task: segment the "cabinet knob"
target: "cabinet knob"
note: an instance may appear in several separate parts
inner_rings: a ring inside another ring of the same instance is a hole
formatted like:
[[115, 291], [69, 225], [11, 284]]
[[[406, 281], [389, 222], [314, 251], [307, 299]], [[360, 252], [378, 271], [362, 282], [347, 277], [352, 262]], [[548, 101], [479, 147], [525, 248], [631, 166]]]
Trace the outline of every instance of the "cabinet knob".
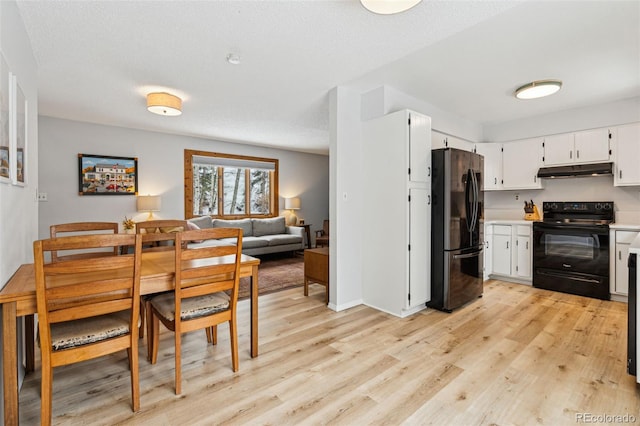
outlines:
[[579, 159], [579, 150], [576, 151], [577, 155], [577, 159]]
[[572, 158], [572, 151], [570, 151], [570, 156], [569, 156], [571, 160]]
[[507, 250], [509, 247], [509, 243], [507, 240], [506, 245]]

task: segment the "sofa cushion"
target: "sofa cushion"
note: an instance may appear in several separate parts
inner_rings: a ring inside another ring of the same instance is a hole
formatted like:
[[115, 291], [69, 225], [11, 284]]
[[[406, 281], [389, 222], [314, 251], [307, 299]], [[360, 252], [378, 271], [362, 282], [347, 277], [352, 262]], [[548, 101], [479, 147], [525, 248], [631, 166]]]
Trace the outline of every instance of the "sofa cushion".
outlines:
[[252, 219], [253, 223], [253, 235], [257, 237], [268, 235], [282, 234], [286, 234], [286, 229], [285, 218], [282, 216], [274, 218], [266, 219]]
[[267, 241], [269, 246], [274, 246], [288, 244], [297, 244], [302, 243], [302, 239], [299, 235], [285, 234], [280, 234], [276, 235], [270, 235], [259, 237]]
[[202, 216], [200, 217], [192, 218], [188, 220], [189, 223], [193, 223], [201, 229], [213, 228], [212, 227], [212, 220], [210, 216]]
[[[243, 249], [256, 248], [265, 247], [269, 245], [268, 239], [261, 237], [254, 237], [250, 236], [248, 237], [243, 237], [242, 246]], [[236, 238], [226, 238], [219, 240], [225, 243], [232, 245], [236, 244]]]
[[250, 236], [254, 235], [252, 231], [252, 224], [251, 219], [227, 220], [217, 219], [213, 219], [213, 228], [241, 228], [243, 232], [243, 237]]

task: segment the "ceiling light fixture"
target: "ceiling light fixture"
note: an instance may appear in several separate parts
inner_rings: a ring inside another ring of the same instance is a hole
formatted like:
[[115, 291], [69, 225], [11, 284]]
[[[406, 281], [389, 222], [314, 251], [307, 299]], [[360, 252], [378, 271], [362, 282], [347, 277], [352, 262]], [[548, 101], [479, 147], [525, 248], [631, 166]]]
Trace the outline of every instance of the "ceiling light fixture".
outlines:
[[562, 81], [558, 80], [538, 80], [519, 87], [514, 94], [517, 99], [535, 99], [551, 95], [559, 91], [562, 85]]
[[182, 100], [178, 97], [165, 92], [156, 92], [147, 94], [147, 109], [151, 112], [159, 115], [172, 116], [178, 116], [182, 114], [181, 108], [182, 106]]
[[398, 13], [403, 12], [417, 5], [422, 0], [360, 0], [361, 4], [368, 10], [374, 13], [379, 14], [385, 15], [394, 14]]

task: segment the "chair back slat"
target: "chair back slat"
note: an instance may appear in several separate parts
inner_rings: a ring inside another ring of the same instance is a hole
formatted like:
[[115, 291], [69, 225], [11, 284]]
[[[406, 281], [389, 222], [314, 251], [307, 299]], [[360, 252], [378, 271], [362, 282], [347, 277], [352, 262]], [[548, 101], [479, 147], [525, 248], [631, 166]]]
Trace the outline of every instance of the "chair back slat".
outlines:
[[[82, 282], [78, 282], [74, 285], [66, 285], [62, 283], [54, 284], [46, 290], [49, 300], [64, 299], [68, 298], [73, 299], [83, 297], [89, 298], [95, 296], [106, 294], [122, 292], [123, 290], [131, 291], [131, 282], [130, 278], [119, 278], [103, 280], [89, 279], [91, 280], [82, 280]], [[94, 276], [100, 273], [93, 272]]]
[[98, 269], [102, 272], [93, 275], [99, 276], [103, 276], [103, 272], [110, 270], [114, 271], [131, 267], [134, 261], [133, 256], [129, 255], [111, 256], [107, 257], [103, 256], [96, 257], [92, 257], [85, 259], [78, 259], [70, 260], [48, 264], [44, 267], [49, 275], [64, 275], [86, 273], [89, 280], [91, 273], [95, 273]]
[[[119, 226], [117, 222], [76, 222], [72, 223], [55, 224], [50, 226], [50, 238], [56, 238], [62, 236], [96, 234], [107, 234], [109, 233], [118, 234]], [[51, 258], [52, 262], [56, 262], [60, 259], [85, 259], [89, 257], [119, 255], [115, 247], [110, 251], [91, 251], [87, 253], [77, 253], [60, 255], [59, 251], [51, 251]], [[60, 250], [72, 250], [66, 248]]]
[[87, 305], [76, 305], [66, 308], [58, 310], [49, 311], [49, 323], [57, 323], [92, 317], [131, 309], [132, 301], [132, 297], [128, 298], [119, 298], [115, 300], [101, 301], [102, 302], [92, 304], [89, 310]]
[[[231, 290], [232, 304], [234, 307], [237, 299], [242, 243], [242, 230], [238, 228], [210, 228], [183, 232], [176, 235], [176, 306], [177, 312], [180, 304], [180, 298], [190, 297], [227, 290]], [[192, 241], [212, 240], [233, 238], [238, 243], [234, 246], [227, 245], [208, 247], [188, 246]]]

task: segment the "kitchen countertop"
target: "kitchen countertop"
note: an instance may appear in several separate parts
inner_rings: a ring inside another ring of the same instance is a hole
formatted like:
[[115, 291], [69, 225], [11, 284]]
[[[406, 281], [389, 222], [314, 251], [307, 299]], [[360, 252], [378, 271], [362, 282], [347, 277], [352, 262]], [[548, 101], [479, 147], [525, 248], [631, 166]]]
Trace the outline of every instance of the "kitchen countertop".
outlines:
[[613, 223], [615, 224], [610, 224], [609, 227], [610, 229], [631, 230], [636, 231], [640, 231], [640, 225], [638, 224], [631, 224], [617, 223]]
[[528, 221], [523, 219], [519, 220], [501, 220], [496, 219], [492, 220], [485, 220], [484, 223], [486, 225], [498, 224], [511, 225], [530, 225], [535, 221]]

